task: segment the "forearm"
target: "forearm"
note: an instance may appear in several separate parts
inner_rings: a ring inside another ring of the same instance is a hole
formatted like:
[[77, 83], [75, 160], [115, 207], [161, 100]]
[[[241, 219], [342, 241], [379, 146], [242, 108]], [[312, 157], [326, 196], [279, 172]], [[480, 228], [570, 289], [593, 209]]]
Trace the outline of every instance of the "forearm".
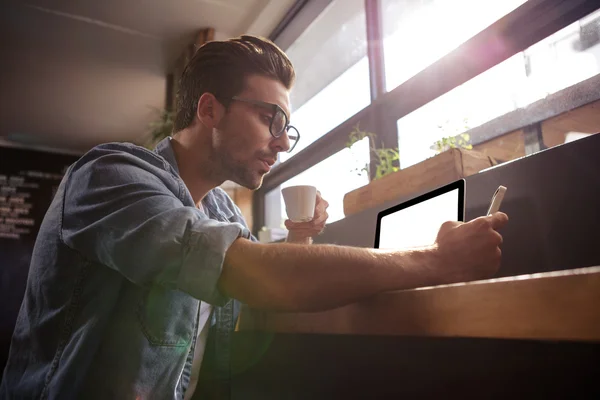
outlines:
[[328, 245], [317, 245], [307, 246], [283, 243], [279, 244], [257, 244], [239, 238], [228, 250], [219, 284], [221, 291], [255, 308], [294, 311], [315, 311], [337, 307], [383, 291], [403, 289], [434, 284], [429, 266], [434, 256], [432, 249], [398, 252]]
[[293, 231], [290, 231], [287, 236], [286, 241], [288, 243], [293, 243], [298, 244], [309, 245], [313, 243], [313, 241], [312, 237], [304, 237], [296, 235]]

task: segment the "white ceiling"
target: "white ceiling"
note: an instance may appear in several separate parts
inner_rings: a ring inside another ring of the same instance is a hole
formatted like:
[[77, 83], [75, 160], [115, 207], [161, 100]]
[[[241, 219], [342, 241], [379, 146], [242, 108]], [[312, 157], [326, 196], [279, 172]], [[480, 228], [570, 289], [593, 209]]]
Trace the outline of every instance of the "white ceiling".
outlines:
[[2, 1], [0, 16], [1, 53], [0, 72], [0, 138], [26, 145], [44, 146], [81, 152], [99, 143], [110, 141], [141, 141], [154, 114], [151, 107], [164, 107], [166, 92], [166, 75], [174, 61], [199, 29], [213, 26], [217, 40], [246, 33], [268, 36], [293, 4], [293, 0], [52, 0], [32, 0], [28, 1]]

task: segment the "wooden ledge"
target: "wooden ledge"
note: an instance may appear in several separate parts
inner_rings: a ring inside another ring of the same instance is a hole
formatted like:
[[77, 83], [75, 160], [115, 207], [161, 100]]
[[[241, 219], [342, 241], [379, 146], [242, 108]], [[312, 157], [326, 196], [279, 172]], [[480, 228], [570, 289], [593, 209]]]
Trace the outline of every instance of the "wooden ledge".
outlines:
[[309, 333], [332, 334], [432, 336], [453, 337], [474, 337], [553, 340], [600, 341], [600, 266], [579, 269], [520, 276], [384, 293], [354, 304], [323, 312], [313, 313], [286, 313], [268, 312], [243, 308], [239, 323], [239, 331], [255, 330], [282, 333]]

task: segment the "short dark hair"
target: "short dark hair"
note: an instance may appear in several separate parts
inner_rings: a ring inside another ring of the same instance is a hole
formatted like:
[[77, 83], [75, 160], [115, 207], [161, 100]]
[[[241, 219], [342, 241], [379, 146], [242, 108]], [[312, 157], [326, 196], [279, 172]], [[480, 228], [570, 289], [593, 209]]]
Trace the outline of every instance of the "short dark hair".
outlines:
[[[211, 93], [220, 99], [228, 99], [238, 94], [244, 90], [246, 77], [253, 75], [261, 75], [278, 80], [290, 91], [296, 77], [292, 63], [282, 50], [270, 40], [250, 35], [244, 35], [239, 37], [223, 41], [212, 41], [200, 46], [185, 68], [180, 79], [179, 89], [177, 94], [176, 111], [174, 126], [175, 133], [191, 125], [196, 113], [198, 100], [206, 92]], [[230, 104], [224, 100], [224, 104], [227, 108]]]

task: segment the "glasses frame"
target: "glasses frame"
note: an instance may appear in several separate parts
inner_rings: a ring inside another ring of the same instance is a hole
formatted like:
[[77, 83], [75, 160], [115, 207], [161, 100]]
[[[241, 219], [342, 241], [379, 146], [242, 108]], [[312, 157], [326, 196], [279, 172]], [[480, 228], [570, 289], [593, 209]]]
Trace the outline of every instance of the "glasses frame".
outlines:
[[[297, 128], [289, 124], [289, 119], [286, 113], [279, 105], [258, 100], [244, 98], [236, 96], [232, 96], [230, 100], [243, 102], [249, 104], [255, 105], [263, 108], [268, 109], [272, 112], [272, 116], [271, 121], [269, 127], [269, 132], [273, 138], [280, 138], [285, 131], [291, 144], [290, 148], [287, 151], [287, 153], [291, 153], [293, 151], [300, 139], [300, 134]], [[279, 110], [282, 113], [285, 119], [285, 123], [283, 129], [279, 132], [274, 132], [273, 127], [274, 117]], [[290, 135], [289, 130], [291, 129], [295, 131], [295, 135]]]

